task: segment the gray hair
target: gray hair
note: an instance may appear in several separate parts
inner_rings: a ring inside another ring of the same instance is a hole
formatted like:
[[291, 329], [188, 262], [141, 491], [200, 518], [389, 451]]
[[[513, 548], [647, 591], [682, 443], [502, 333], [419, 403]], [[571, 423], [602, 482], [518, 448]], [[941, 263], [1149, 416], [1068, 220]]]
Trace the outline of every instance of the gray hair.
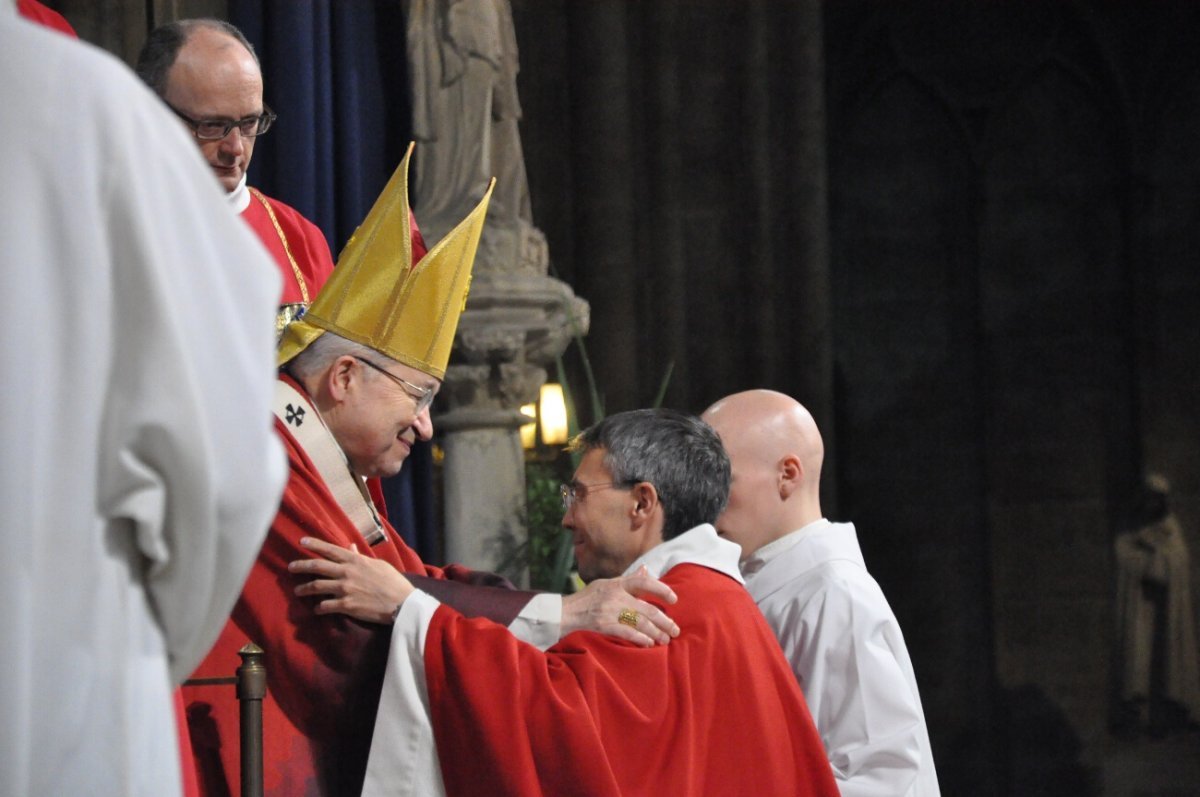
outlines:
[[150, 32], [138, 56], [135, 69], [138, 76], [160, 97], [166, 96], [167, 77], [182, 47], [196, 30], [205, 28], [229, 35], [243, 45], [258, 64], [259, 59], [252, 45], [237, 27], [225, 21], [213, 18], [179, 20], [161, 25]]
[[731, 463], [716, 433], [697, 417], [666, 409], [642, 409], [609, 416], [580, 434], [571, 442], [571, 450], [584, 452], [599, 448], [605, 450], [603, 461], [616, 483], [650, 482], [655, 487], [664, 510], [663, 540], [669, 540], [702, 523], [713, 523], [724, 508], [728, 498], [731, 482]]
[[[295, 379], [306, 385], [310, 379], [320, 377], [334, 361], [343, 356], [362, 357], [386, 369], [397, 364], [395, 360], [373, 349], [330, 332], [326, 331], [286, 364], [285, 368]], [[378, 376], [372, 369], [365, 369], [371, 372], [371, 378]]]

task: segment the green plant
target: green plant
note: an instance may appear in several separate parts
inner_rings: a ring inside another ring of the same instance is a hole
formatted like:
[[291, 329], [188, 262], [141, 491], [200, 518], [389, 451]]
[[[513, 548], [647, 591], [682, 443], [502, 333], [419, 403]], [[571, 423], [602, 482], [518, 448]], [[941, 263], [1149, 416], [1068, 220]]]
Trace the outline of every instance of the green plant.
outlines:
[[556, 462], [531, 461], [526, 463], [526, 516], [529, 538], [523, 553], [527, 558], [531, 587], [557, 592], [570, 592], [571, 547], [570, 538], [561, 526], [562, 510], [559, 488], [562, 478]]

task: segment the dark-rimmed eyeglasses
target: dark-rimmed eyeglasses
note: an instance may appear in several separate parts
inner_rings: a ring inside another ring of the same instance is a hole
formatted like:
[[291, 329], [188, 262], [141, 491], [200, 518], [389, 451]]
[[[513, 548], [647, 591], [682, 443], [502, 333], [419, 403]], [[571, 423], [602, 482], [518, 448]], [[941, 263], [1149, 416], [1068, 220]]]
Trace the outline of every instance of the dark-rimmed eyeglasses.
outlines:
[[573, 481], [560, 485], [559, 491], [564, 513], [568, 512], [576, 501], [586, 500], [587, 495], [591, 492], [607, 488], [629, 489], [638, 484], [639, 480], [627, 480], [616, 482], [586, 484]]
[[380, 366], [362, 357], [352, 355], [357, 360], [386, 376], [400, 386], [405, 393], [415, 402], [415, 414], [418, 415], [431, 405], [435, 395], [435, 389], [431, 387], [421, 387], [391, 373]]
[[252, 138], [267, 132], [278, 116], [264, 104], [262, 114], [243, 118], [238, 120], [212, 119], [194, 119], [166, 102], [168, 108], [187, 124], [197, 139], [211, 141], [224, 139], [234, 128], [238, 129], [243, 138]]

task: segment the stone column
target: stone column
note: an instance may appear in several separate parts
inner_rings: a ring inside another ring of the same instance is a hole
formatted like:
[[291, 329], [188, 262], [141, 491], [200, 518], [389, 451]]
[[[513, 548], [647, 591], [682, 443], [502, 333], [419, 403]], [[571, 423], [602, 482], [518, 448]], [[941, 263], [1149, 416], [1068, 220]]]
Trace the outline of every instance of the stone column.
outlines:
[[519, 268], [502, 270], [478, 261], [466, 309], [461, 317], [453, 357], [442, 389], [446, 410], [436, 418], [445, 454], [442, 472], [445, 513], [445, 560], [489, 571], [502, 571], [519, 584], [525, 577], [525, 564], [511, 566], [512, 553], [526, 540], [524, 455], [519, 438], [519, 427], [528, 420], [519, 411], [520, 405], [535, 402], [549, 365], [565, 349], [573, 334], [587, 332], [589, 307], [566, 284], [546, 276], [547, 262], [544, 240], [537, 229], [524, 228]]

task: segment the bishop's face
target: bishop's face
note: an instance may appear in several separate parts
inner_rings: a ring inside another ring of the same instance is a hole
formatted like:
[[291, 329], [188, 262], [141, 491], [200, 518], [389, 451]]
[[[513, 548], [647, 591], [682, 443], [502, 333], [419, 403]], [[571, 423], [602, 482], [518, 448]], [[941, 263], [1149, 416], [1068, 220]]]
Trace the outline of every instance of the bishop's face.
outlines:
[[598, 448], [587, 451], [582, 458], [570, 486], [574, 491], [574, 498], [569, 500], [562, 522], [563, 527], [571, 532], [579, 575], [584, 582], [619, 576], [642, 552], [640, 545], [642, 538], [636, 532], [631, 522], [635, 506], [635, 499], [629, 485], [613, 484], [612, 474], [603, 462], [605, 451]]
[[344, 399], [338, 406], [323, 414], [327, 424], [356, 474], [367, 478], [392, 476], [398, 473], [417, 439], [430, 440], [433, 429], [428, 406], [421, 406], [416, 393], [425, 389], [436, 392], [441, 382], [429, 375], [400, 363], [392, 363], [380, 374], [378, 364], [373, 365], [353, 358]]
[[[241, 43], [226, 34], [204, 28], [195, 31], [181, 48], [176, 61], [169, 71], [164, 99], [177, 113], [193, 121], [214, 120], [230, 122], [260, 116], [264, 111], [261, 72], [254, 58]], [[256, 138], [243, 136], [235, 126], [226, 136], [217, 140], [195, 139], [203, 156], [227, 193], [235, 190], [244, 176], [252, 158]]]

